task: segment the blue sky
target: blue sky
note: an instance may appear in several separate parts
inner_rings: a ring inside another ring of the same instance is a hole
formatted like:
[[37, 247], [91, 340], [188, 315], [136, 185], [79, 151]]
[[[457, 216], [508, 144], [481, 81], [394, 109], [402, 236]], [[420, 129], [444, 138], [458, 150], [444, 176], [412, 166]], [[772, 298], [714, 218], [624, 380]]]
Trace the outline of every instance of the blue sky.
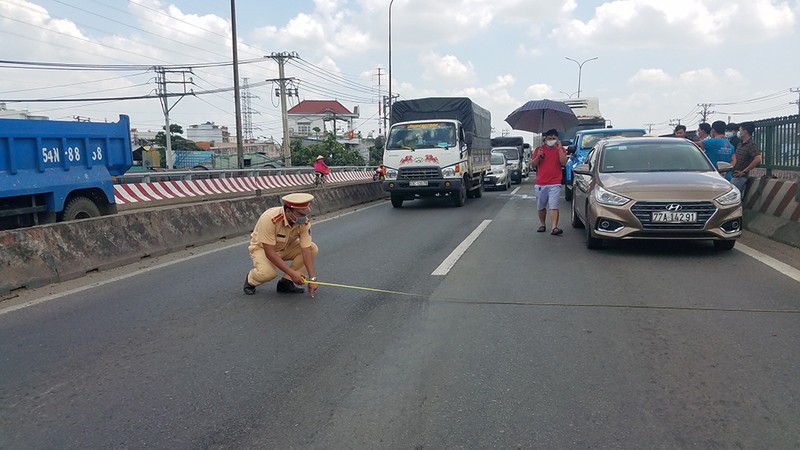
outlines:
[[[515, 108], [530, 99], [576, 97], [579, 67], [567, 57], [580, 61], [598, 57], [582, 66], [581, 97], [598, 97], [602, 113], [617, 127], [651, 126], [655, 133], [667, 133], [676, 119], [693, 128], [700, 120], [698, 103], [712, 103], [710, 119], [739, 121], [796, 114], [798, 94], [789, 91], [800, 86], [797, 57], [800, 53], [800, 0], [620, 0], [598, 1], [554, 0], [452, 0], [445, 2], [394, 0], [392, 11], [392, 89], [403, 98], [430, 96], [468, 96], [491, 111], [496, 134], [511, 131], [503, 119]], [[123, 0], [1, 0], [0, 21], [4, 60], [94, 64], [189, 65], [230, 60], [230, 2]], [[302, 59], [287, 65], [287, 76], [296, 78], [300, 99], [337, 99], [349, 108], [360, 106], [361, 118], [356, 124], [365, 134], [379, 131], [377, 69], [382, 71], [381, 94], [386, 96], [388, 55], [388, 0], [236, 1], [240, 60], [259, 59], [272, 52], [296, 51]], [[87, 98], [145, 95], [154, 90], [153, 71], [41, 71], [0, 66], [0, 99]], [[134, 127], [157, 130], [164, 122], [158, 99], [141, 100], [56, 103], [9, 103], [7, 107], [67, 120], [75, 116], [114, 121], [119, 114], [129, 114]], [[173, 122], [186, 126], [209, 121], [235, 129], [232, 93], [226, 92], [185, 97], [169, 113]], [[280, 137], [279, 111], [271, 82], [252, 88], [255, 135]], [[233, 86], [231, 67], [194, 69], [192, 89], [199, 93]], [[276, 63], [265, 59], [241, 66], [240, 75], [257, 84], [278, 76]]]

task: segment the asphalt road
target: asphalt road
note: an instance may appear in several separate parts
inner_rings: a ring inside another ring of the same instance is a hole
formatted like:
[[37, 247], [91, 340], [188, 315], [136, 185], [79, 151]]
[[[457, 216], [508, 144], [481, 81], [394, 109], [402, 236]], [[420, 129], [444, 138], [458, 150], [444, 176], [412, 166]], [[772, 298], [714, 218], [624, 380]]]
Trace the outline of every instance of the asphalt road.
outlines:
[[[536, 232], [532, 181], [526, 181], [518, 192], [491, 192], [456, 209], [449, 202], [413, 201], [396, 210], [387, 202], [314, 224], [313, 235], [321, 250], [317, 263], [319, 280], [401, 292], [409, 295], [322, 286], [316, 298], [275, 294], [273, 283], [260, 287], [255, 296], [242, 295], [241, 286], [249, 262], [244, 239], [210, 246], [200, 257], [173, 257], [168, 264], [132, 266], [100, 281], [89, 278], [69, 284], [76, 291], [55, 287], [32, 294], [51, 300], [12, 311], [13, 301], [0, 302], [0, 449], [64, 448], [653, 448], [800, 448], [800, 282], [739, 251], [718, 252], [708, 243], [624, 242], [596, 251], [586, 250], [582, 231], [569, 228], [567, 206], [562, 206], [562, 237]], [[445, 276], [431, 274], [483, 221], [491, 221]]]

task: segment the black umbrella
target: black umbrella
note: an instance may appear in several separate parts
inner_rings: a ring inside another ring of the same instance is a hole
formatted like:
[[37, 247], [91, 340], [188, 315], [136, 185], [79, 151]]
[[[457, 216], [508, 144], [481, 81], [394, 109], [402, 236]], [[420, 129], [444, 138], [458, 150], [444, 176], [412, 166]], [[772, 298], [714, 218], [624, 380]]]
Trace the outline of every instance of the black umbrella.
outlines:
[[545, 99], [543, 100], [533, 100], [529, 101], [510, 114], [505, 120], [513, 129], [528, 131], [536, 133], [542, 133], [550, 129], [555, 129], [563, 132], [579, 124], [578, 120], [571, 108], [563, 102]]

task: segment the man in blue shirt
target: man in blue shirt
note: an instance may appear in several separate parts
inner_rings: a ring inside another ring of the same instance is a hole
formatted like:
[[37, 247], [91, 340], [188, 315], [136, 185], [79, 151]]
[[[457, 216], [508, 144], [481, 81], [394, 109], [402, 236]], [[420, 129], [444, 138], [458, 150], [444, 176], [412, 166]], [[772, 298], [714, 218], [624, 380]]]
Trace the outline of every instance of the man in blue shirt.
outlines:
[[[714, 121], [711, 126], [711, 131], [710, 138], [701, 141], [701, 144], [707, 156], [716, 169], [719, 161], [731, 163], [735, 150], [728, 139], [725, 136], [725, 131], [726, 123], [723, 121]], [[730, 171], [725, 174], [726, 179], [731, 180], [731, 173]]]

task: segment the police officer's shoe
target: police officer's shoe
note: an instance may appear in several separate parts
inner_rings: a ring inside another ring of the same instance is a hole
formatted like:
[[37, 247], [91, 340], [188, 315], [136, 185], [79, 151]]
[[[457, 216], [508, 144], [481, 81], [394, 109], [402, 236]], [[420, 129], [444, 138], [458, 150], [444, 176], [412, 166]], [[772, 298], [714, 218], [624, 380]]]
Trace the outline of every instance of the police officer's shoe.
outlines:
[[295, 285], [292, 281], [281, 277], [277, 284], [277, 292], [284, 293], [303, 293], [304, 289]]
[[251, 295], [255, 294], [256, 287], [250, 284], [249, 285], [248, 277], [246, 274], [246, 276], [243, 288], [243, 292], [247, 295]]

